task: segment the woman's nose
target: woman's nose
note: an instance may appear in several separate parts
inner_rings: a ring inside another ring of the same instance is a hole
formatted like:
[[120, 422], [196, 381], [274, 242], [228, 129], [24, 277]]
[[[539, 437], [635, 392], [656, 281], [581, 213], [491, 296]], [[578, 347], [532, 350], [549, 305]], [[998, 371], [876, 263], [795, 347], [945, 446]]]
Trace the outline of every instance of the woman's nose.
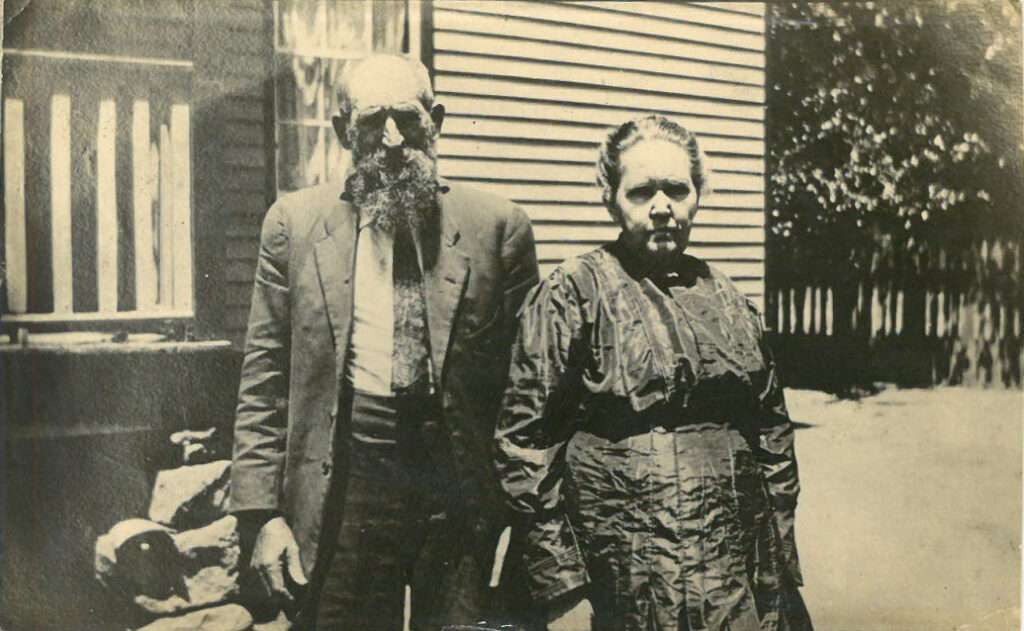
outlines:
[[404, 142], [404, 138], [399, 130], [397, 125], [391, 116], [388, 116], [385, 123], [382, 141], [383, 144], [386, 148], [391, 149], [401, 147]]

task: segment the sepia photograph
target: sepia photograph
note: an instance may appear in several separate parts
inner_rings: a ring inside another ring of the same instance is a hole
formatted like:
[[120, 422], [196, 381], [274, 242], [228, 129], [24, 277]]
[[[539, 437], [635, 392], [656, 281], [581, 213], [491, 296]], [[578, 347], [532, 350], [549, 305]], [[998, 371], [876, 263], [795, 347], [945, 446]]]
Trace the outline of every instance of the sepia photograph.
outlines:
[[1020, 0], [733, 1], [535, 0], [3, 0], [0, 150], [0, 631], [1017, 631], [1021, 629], [1024, 430], [1024, 35]]

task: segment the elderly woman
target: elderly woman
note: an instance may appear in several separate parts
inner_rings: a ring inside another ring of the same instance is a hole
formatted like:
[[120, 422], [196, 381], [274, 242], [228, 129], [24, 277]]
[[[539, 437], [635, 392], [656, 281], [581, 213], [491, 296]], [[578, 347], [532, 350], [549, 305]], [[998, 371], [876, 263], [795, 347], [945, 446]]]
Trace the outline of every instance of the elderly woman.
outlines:
[[801, 584], [793, 527], [798, 485], [792, 428], [755, 308], [724, 274], [684, 252], [699, 205], [709, 192], [707, 163], [694, 135], [666, 118], [652, 115], [627, 122], [612, 132], [601, 149], [597, 175], [607, 209], [621, 227], [620, 239], [564, 264], [533, 290], [523, 307], [503, 409], [496, 429], [497, 463], [503, 486], [518, 509], [531, 515], [527, 536], [527, 560], [534, 597], [548, 606], [548, 629], [669, 630], [726, 630], [809, 629], [811, 625], [796, 586]]

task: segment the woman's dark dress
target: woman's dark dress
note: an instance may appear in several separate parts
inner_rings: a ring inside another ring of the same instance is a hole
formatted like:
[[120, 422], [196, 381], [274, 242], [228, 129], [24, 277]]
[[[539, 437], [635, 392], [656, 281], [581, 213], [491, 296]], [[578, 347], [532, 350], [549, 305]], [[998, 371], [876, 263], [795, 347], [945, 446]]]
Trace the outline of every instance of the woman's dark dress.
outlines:
[[498, 463], [504, 487], [520, 510], [534, 515], [528, 535], [528, 561], [535, 598], [546, 602], [581, 586], [595, 608], [595, 630], [739, 630], [810, 629], [810, 623], [796, 588], [802, 581], [794, 543], [793, 516], [799, 489], [791, 423], [766, 350], [757, 311], [723, 274], [686, 255], [672, 273], [653, 275], [616, 242], [569, 262], [536, 287], [524, 305], [502, 414], [498, 422]]

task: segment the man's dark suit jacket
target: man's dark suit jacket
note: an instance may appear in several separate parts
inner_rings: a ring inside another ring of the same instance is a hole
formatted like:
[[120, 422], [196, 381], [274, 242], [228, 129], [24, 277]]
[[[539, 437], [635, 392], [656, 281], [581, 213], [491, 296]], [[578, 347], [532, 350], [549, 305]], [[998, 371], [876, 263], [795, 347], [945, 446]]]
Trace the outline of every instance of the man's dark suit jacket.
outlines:
[[[345, 370], [353, 312], [353, 275], [359, 210], [340, 197], [337, 185], [322, 185], [284, 196], [271, 207], [264, 220], [237, 407], [231, 487], [231, 511], [275, 511], [283, 514], [295, 534], [306, 576], [314, 575], [329, 490], [345, 468], [342, 454], [335, 454], [335, 433], [346, 429], [348, 410], [338, 408], [346, 391]], [[449, 439], [448, 450], [470, 520], [465, 537], [473, 539], [480, 567], [490, 568], [497, 539], [508, 521], [492, 462], [494, 423], [507, 373], [509, 351], [515, 332], [517, 311], [527, 291], [539, 281], [534, 242], [527, 216], [510, 201], [441, 180], [439, 192], [440, 232], [420, 250], [425, 260], [424, 281], [434, 382], [438, 384], [443, 426]]]

